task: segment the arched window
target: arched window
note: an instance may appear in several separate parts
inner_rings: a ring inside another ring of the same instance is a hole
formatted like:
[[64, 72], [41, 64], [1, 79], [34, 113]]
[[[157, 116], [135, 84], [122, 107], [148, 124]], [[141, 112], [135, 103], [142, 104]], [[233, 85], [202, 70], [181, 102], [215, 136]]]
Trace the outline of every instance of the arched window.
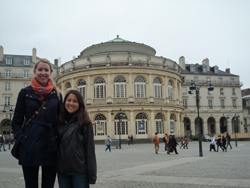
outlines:
[[162, 84], [160, 79], [159, 78], [155, 78], [153, 81], [154, 91], [154, 97], [157, 98], [162, 98]]
[[175, 129], [174, 124], [175, 118], [173, 114], [171, 114], [170, 117], [170, 133], [174, 133], [174, 127]]
[[137, 114], [135, 120], [136, 118], [135, 125], [136, 134], [148, 134], [148, 129], [147, 118], [146, 114], [142, 113], [138, 113], [140, 114]]
[[81, 79], [78, 83], [77, 90], [80, 92], [84, 99], [86, 99], [86, 81], [82, 79], [82, 81]]
[[155, 117], [156, 131], [158, 134], [164, 134], [164, 128], [163, 115], [161, 113], [157, 113]]
[[106, 135], [107, 135], [107, 122], [106, 117], [102, 114], [98, 114], [95, 118], [94, 133], [95, 136]]
[[134, 82], [135, 82], [134, 85], [135, 98], [136, 97], [146, 97], [146, 82], [144, 78], [140, 76], [136, 78]]
[[115, 135], [128, 135], [128, 126], [127, 117], [126, 115], [121, 117], [121, 127], [120, 125], [119, 116], [120, 118], [120, 113], [119, 113], [115, 116], [114, 127]]
[[106, 87], [105, 80], [102, 78], [101, 77], [97, 78], [94, 82], [94, 98], [106, 98]]
[[169, 99], [173, 99], [173, 85], [171, 80], [169, 80], [168, 83], [168, 95]]
[[123, 77], [119, 76], [115, 78], [114, 81], [114, 97], [126, 97], [126, 79]]
[[66, 85], [66, 92], [70, 91], [71, 89], [71, 84], [68, 82]]

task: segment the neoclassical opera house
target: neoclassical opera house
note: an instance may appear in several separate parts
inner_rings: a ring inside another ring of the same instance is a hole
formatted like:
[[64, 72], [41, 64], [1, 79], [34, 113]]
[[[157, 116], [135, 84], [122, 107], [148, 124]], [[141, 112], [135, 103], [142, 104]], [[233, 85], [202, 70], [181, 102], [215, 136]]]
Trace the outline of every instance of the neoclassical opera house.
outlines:
[[167, 58], [155, 56], [156, 50], [148, 45], [124, 40], [118, 36], [115, 39], [88, 47], [82, 51], [78, 57], [61, 65], [56, 80], [58, 86], [61, 90], [63, 95], [69, 90], [74, 89], [80, 91], [84, 98], [91, 119], [96, 122], [94, 129], [95, 140], [105, 140], [109, 134], [112, 139], [118, 139], [120, 133], [123, 140], [127, 139], [128, 135], [133, 135], [134, 139], [140, 140], [145, 139], [151, 139], [156, 131], [160, 137], [167, 133], [176, 134], [176, 137], [184, 136], [183, 119], [182, 112], [184, 108], [180, 102], [182, 101], [181, 90], [181, 69], [177, 63]]

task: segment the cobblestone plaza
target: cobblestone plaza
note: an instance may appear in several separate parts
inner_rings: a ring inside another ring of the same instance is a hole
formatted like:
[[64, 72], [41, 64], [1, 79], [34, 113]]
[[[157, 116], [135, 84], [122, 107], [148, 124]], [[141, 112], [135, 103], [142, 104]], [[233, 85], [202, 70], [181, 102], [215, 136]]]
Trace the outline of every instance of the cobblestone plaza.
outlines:
[[[105, 145], [96, 145], [96, 152], [98, 171], [98, 176], [96, 184], [89, 187], [93, 188], [139, 188], [164, 187], [184, 188], [188, 187], [197, 188], [207, 188], [211, 187], [215, 188], [238, 187], [250, 187], [250, 162], [249, 158], [250, 152], [250, 142], [238, 142], [238, 147], [232, 142], [233, 149], [228, 149], [228, 152], [209, 152], [209, 142], [203, 142], [203, 157], [199, 157], [199, 152], [198, 141], [191, 141], [189, 145], [189, 149], [181, 149], [177, 148], [179, 155], [172, 154], [168, 156], [164, 150], [164, 144], [160, 142], [160, 148], [158, 156], [154, 153], [154, 144], [135, 144], [130, 146], [123, 144], [121, 149], [112, 149], [112, 152], [104, 151]], [[0, 152], [0, 188], [24, 188], [24, 181], [21, 166], [17, 165], [17, 160], [12, 157], [9, 150]], [[56, 181], [55, 188], [58, 188], [58, 184]]]

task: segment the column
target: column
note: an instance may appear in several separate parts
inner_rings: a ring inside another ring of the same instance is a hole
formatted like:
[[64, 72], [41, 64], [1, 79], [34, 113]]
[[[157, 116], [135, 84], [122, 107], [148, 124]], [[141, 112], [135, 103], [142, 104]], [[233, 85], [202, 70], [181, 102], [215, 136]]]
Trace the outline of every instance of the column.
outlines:
[[151, 137], [154, 136], [154, 135], [156, 131], [155, 124], [154, 115], [154, 111], [150, 111], [150, 125], [151, 129], [148, 129], [152, 131], [149, 132], [149, 136]]
[[217, 130], [215, 130], [216, 134], [220, 134], [220, 120], [218, 118], [216, 121], [215, 129]]
[[74, 90], [76, 90], [74, 79], [73, 77], [71, 80], [71, 88]]
[[165, 131], [169, 136], [170, 132], [170, 115], [168, 110], [166, 113], [166, 125], [165, 125], [166, 127], [166, 131]]
[[179, 98], [178, 95], [178, 86], [177, 82], [178, 84], [177, 79], [175, 79], [175, 90], [174, 88], [175, 92], [174, 90], [175, 94], [175, 99], [174, 97], [175, 100]]
[[207, 121], [205, 122], [203, 122], [203, 134], [208, 134], [208, 130]]
[[108, 78], [107, 81], [108, 79], [107, 83], [108, 81], [107, 86], [107, 93], [106, 102], [107, 104], [111, 104], [112, 102], [112, 96], [113, 96], [111, 92], [111, 75], [109, 74], [107, 74]]
[[87, 80], [87, 93], [86, 100], [86, 104], [90, 105], [93, 101], [94, 95], [92, 95], [93, 92], [91, 86], [91, 80], [89, 75], [87, 78], [88, 82]]
[[175, 122], [176, 124], [175, 128], [176, 126], [176, 132], [177, 134], [175, 135], [180, 137], [181, 135], [181, 131], [180, 118], [179, 113], [177, 113], [176, 118], [177, 116], [176, 120], [178, 121]]
[[227, 121], [227, 133], [232, 134], [232, 122], [231, 121]]
[[132, 77], [132, 73], [130, 73], [129, 76], [129, 91], [128, 96], [129, 94], [128, 98], [129, 102], [128, 100], [129, 103], [134, 103], [134, 93], [133, 84]]
[[63, 81], [61, 84], [61, 90], [62, 96], [64, 99], [65, 94], [64, 83]]
[[191, 134], [194, 135], [198, 134], [197, 132], [196, 134], [195, 127], [195, 121], [194, 120], [190, 120], [191, 126]]
[[114, 135], [114, 131], [111, 131], [115, 129], [112, 129], [112, 126], [114, 126], [114, 121], [113, 123], [112, 118], [111, 111], [108, 111], [108, 121], [107, 130], [107, 134], [111, 136], [109, 137], [113, 138]]
[[135, 130], [134, 113], [133, 111], [130, 111], [130, 118], [129, 122], [128, 122], [130, 127], [128, 131], [129, 133], [129, 135], [133, 135], [133, 139], [134, 138], [136, 137]]

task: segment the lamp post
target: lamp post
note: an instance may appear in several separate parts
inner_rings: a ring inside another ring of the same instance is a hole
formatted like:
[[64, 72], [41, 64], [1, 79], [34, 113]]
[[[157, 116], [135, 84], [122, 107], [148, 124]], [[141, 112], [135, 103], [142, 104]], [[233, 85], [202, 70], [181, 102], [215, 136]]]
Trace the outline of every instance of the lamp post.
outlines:
[[236, 113], [233, 118], [234, 120], [234, 124], [235, 138], [235, 145], [237, 148], [237, 139], [236, 134], [238, 131], [238, 124], [236, 127], [236, 120], [240, 118], [239, 114], [237, 117], [236, 115]]
[[196, 92], [196, 103], [198, 116], [198, 120], [199, 134], [199, 156], [202, 157], [203, 157], [202, 146], [202, 142], [201, 127], [200, 121], [199, 110], [199, 91], [202, 86], [207, 83], [209, 84], [208, 91], [213, 91], [214, 89], [211, 85], [210, 81], [207, 81], [201, 84], [200, 87], [196, 87], [196, 86], [193, 80], [191, 80], [191, 84], [189, 88], [191, 90], [187, 93], [192, 94], [193, 94], [192, 91], [193, 90], [197, 91]]
[[119, 118], [119, 149], [121, 149], [121, 130], [122, 122], [122, 118], [125, 117], [125, 113], [123, 112], [122, 111], [120, 107]]
[[[13, 113], [12, 105], [10, 109], [9, 108], [10, 113], [10, 117], [9, 130], [9, 150], [10, 150], [11, 136], [11, 125], [12, 111]], [[5, 107], [4, 105], [4, 110], [1, 112], [6, 113]]]

